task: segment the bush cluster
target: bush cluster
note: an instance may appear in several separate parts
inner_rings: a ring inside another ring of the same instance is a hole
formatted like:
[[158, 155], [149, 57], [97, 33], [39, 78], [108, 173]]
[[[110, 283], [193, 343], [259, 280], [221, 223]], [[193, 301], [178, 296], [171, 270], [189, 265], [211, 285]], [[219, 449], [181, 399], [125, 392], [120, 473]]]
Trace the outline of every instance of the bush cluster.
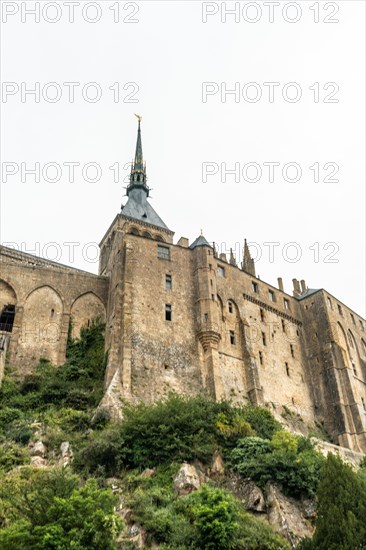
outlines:
[[318, 486], [324, 459], [320, 453], [314, 450], [310, 440], [302, 437], [295, 436], [284, 430], [275, 433], [271, 440], [254, 437], [249, 437], [239, 440], [236, 447], [232, 451], [230, 457], [230, 463], [240, 474], [253, 480], [263, 488], [268, 482], [277, 483], [288, 494], [296, 497], [305, 496], [314, 496]]
[[123, 409], [123, 421], [98, 435], [94, 434], [76, 457], [75, 464], [78, 469], [88, 474], [103, 473], [107, 475], [116, 475], [122, 468], [145, 468], [173, 462], [199, 460], [205, 463], [210, 461], [215, 450], [219, 449], [226, 454], [236, 445], [238, 438], [262, 433], [272, 435], [280, 429], [280, 425], [266, 409], [250, 407], [234, 407], [227, 401], [216, 402], [201, 396], [190, 398], [171, 394], [168, 399], [149, 405], [142, 403], [132, 406], [127, 404]]

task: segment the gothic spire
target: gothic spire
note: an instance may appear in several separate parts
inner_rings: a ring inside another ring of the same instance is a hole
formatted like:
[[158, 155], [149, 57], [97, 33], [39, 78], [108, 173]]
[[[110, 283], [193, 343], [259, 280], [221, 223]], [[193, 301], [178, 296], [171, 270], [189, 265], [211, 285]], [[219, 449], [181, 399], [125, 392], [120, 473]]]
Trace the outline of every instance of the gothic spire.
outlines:
[[254, 276], [256, 276], [255, 269], [255, 265], [253, 260], [251, 257], [249, 249], [246, 238], [244, 242], [243, 259], [242, 266], [242, 270]]
[[149, 197], [149, 189], [146, 182], [147, 181], [146, 170], [146, 165], [143, 160], [142, 144], [141, 133], [141, 121], [142, 117], [138, 115], [134, 115], [138, 118], [138, 127], [136, 147], [135, 154], [135, 158], [131, 166], [130, 183], [127, 188], [127, 195], [129, 195], [130, 191], [135, 188], [139, 188], [144, 190]]

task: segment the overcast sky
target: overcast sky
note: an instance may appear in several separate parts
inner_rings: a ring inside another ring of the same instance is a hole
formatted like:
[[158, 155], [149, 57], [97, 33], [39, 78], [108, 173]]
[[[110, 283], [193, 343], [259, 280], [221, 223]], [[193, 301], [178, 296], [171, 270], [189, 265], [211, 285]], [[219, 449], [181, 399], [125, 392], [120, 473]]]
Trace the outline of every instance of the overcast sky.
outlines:
[[[38, 9], [35, 2], [2, 2], [2, 130], [1, 243], [97, 273], [96, 248], [124, 201], [126, 165], [134, 155], [137, 124], [133, 113], [142, 114], [142, 139], [151, 192], [151, 204], [175, 234], [175, 243], [182, 235], [193, 241], [202, 229], [207, 239], [227, 251], [232, 247], [238, 256], [245, 236], [257, 258], [257, 274], [272, 285], [282, 275], [287, 293], [292, 293], [292, 278], [305, 279], [310, 288], [324, 288], [365, 317], [365, 5], [363, 1], [314, 2], [240, 2], [150, 1], [137, 2], [39, 2], [39, 23], [29, 9]], [[39, 162], [40, 177], [28, 173]], [[76, 163], [73, 182], [70, 163]], [[224, 6], [237, 12], [226, 15]], [[39, 96], [25, 93], [33, 88]]]

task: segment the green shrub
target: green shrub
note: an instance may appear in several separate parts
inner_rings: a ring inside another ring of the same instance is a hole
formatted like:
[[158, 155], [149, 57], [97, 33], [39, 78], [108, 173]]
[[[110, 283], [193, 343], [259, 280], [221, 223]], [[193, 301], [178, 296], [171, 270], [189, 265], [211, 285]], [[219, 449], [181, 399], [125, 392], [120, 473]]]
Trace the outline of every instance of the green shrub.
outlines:
[[18, 445], [14, 442], [8, 441], [0, 444], [0, 474], [7, 472], [18, 466], [23, 465], [29, 463], [30, 459], [29, 454], [26, 450]]
[[271, 441], [254, 438], [248, 438], [239, 441], [238, 446], [230, 453], [230, 463], [242, 476], [250, 478], [263, 488], [269, 482], [280, 484], [285, 492], [294, 496], [308, 495], [313, 496], [316, 492], [320, 477], [321, 468], [324, 462], [323, 456], [312, 448], [311, 443], [307, 439], [295, 436], [284, 430], [275, 433]]
[[236, 548], [236, 542], [239, 530], [239, 516], [237, 506], [231, 494], [227, 493], [220, 489], [204, 485], [201, 489], [193, 493], [185, 499], [185, 504], [186, 512], [193, 524], [197, 533], [197, 546], [203, 550], [228, 550]]
[[258, 436], [264, 439], [271, 439], [276, 432], [282, 429], [281, 425], [273, 416], [268, 410], [261, 407], [247, 406], [242, 408], [244, 418], [251, 426], [255, 431]]
[[92, 548], [103, 550], [117, 548], [115, 541], [122, 524], [114, 512], [115, 498], [111, 491], [98, 489], [95, 480], [88, 480], [84, 487], [80, 487], [78, 478], [68, 473], [64, 469], [42, 470], [34, 470], [27, 468], [5, 480], [2, 497], [9, 510], [9, 524], [0, 533], [0, 549], [15, 548], [39, 549], [50, 548], [73, 548], [81, 550]]

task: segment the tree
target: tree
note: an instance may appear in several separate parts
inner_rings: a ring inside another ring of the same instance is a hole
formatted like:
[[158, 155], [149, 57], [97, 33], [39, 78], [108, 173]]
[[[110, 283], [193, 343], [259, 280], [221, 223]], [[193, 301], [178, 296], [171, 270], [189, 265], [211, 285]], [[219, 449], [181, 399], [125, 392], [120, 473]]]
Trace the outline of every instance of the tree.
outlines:
[[365, 548], [366, 538], [366, 526], [365, 522], [366, 512], [366, 488], [363, 479], [338, 457], [329, 454], [326, 461], [318, 490], [318, 507], [315, 534], [313, 538], [313, 547], [317, 550], [354, 550], [358, 548]]
[[6, 526], [0, 533], [0, 549], [16, 548], [23, 550], [31, 548], [35, 550], [71, 548], [75, 550], [86, 550], [90, 548], [102, 550], [111, 550], [116, 548], [115, 539], [123, 524], [114, 512], [115, 497], [110, 490], [98, 489], [95, 479], [88, 480], [83, 487], [79, 486], [80, 480], [63, 469], [41, 470], [34, 470], [25, 467], [19, 474], [14, 474], [5, 481], [2, 496], [3, 502], [6, 509]]

